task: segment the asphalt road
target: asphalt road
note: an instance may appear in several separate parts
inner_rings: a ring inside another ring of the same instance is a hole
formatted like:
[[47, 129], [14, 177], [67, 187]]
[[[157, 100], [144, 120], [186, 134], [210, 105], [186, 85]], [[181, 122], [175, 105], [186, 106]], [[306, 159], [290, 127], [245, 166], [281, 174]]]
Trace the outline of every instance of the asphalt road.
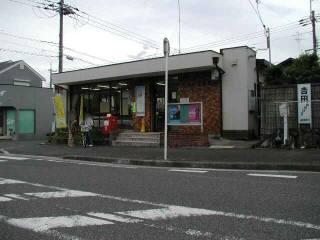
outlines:
[[69, 239], [91, 240], [144, 239], [210, 239], [225, 240], [320, 239], [320, 174], [309, 172], [240, 171], [205, 169], [177, 169], [144, 167], [73, 161], [49, 157], [30, 157], [20, 158], [15, 155], [5, 156], [0, 154], [0, 240]]

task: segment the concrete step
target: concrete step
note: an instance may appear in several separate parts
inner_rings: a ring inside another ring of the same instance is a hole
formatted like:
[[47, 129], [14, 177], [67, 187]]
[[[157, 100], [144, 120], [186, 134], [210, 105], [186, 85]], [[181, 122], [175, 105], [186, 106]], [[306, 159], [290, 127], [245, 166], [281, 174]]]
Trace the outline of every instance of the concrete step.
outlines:
[[117, 136], [132, 137], [160, 137], [160, 132], [147, 132], [143, 133], [137, 132], [122, 132]]
[[113, 147], [114, 146], [126, 146], [143, 147], [160, 147], [160, 143], [159, 142], [145, 141], [130, 141], [120, 140], [116, 140], [112, 142]]
[[148, 141], [152, 142], [156, 142], [160, 143], [160, 137], [146, 136], [119, 136], [118, 135], [117, 140], [126, 141], [144, 141], [148, 142]]

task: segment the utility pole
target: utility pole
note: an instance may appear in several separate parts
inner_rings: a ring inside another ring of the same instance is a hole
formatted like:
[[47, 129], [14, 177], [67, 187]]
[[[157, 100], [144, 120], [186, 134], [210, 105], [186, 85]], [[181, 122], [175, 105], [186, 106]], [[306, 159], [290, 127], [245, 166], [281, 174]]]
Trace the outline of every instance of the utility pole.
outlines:
[[50, 77], [49, 84], [49, 88], [52, 88], [52, 64], [50, 61], [50, 70], [49, 68]]
[[179, 55], [181, 52], [181, 13], [180, 4], [180, 0], [178, 0], [179, 15], [179, 40], [178, 38], [179, 44]]
[[269, 50], [269, 63], [270, 67], [272, 65], [271, 52], [271, 42], [270, 37], [271, 37], [270, 33], [270, 29], [268, 28], [266, 29], [267, 43], [267, 47]]
[[164, 138], [164, 160], [167, 160], [167, 149], [168, 141], [167, 143], [168, 135], [168, 94], [168, 60], [170, 52], [170, 46], [169, 41], [166, 37], [163, 42], [163, 46], [165, 61], [165, 113]]
[[64, 0], [60, 0], [59, 6], [60, 24], [59, 41], [59, 73], [63, 72], [63, 24], [64, 6]]
[[311, 21], [312, 25], [313, 41], [313, 52], [316, 56], [317, 54], [317, 46], [316, 31], [316, 23], [315, 25], [316, 20], [315, 15], [315, 11], [312, 10], [311, 13]]

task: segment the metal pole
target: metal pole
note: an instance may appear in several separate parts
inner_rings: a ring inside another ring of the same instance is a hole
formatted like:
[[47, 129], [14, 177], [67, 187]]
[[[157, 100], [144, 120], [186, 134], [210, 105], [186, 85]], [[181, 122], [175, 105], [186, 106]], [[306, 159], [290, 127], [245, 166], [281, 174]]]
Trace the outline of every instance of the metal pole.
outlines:
[[52, 63], [50, 63], [50, 68], [49, 72], [50, 70], [50, 75], [49, 88], [52, 88]]
[[315, 11], [311, 11], [311, 19], [312, 25], [313, 41], [313, 52], [316, 56], [317, 54], [317, 43], [316, 34], [315, 15]]
[[181, 11], [180, 4], [180, 0], [178, 0], [179, 15], [179, 55], [181, 52]]
[[166, 37], [164, 40], [164, 46], [165, 64], [165, 115], [164, 134], [164, 160], [167, 160], [167, 148], [168, 142], [167, 144], [168, 134], [168, 130], [167, 126], [168, 120], [168, 60], [170, 49], [169, 41]]
[[59, 73], [63, 72], [63, 17], [64, 13], [63, 12], [64, 4], [64, 0], [60, 0], [60, 8], [59, 12], [60, 16], [60, 25], [59, 42]]

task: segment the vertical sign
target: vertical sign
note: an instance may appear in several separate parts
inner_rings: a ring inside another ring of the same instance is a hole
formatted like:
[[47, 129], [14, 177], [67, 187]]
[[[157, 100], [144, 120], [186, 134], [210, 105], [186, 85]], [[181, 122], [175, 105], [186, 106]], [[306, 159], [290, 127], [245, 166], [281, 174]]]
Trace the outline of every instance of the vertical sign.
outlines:
[[56, 127], [59, 128], [67, 128], [66, 121], [66, 117], [64, 109], [64, 104], [62, 98], [60, 94], [57, 95], [53, 97], [55, 110], [56, 114]]
[[311, 84], [299, 84], [297, 85], [298, 99], [298, 123], [301, 124], [312, 124], [311, 105]]
[[145, 86], [136, 86], [135, 91], [136, 89], [136, 116], [145, 116]]

